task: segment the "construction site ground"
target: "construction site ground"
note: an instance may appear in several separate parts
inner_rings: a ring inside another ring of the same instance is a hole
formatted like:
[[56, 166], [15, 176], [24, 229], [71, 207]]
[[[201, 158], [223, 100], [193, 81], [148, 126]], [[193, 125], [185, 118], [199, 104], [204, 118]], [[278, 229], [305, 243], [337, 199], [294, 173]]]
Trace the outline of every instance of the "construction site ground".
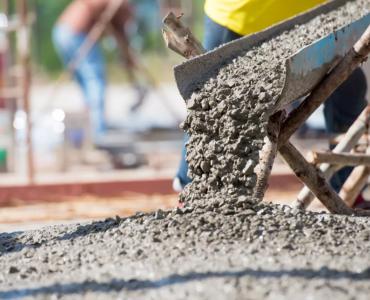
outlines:
[[302, 212], [285, 206], [254, 204], [242, 199], [236, 203], [226, 203], [221, 207], [196, 208], [161, 210], [148, 214], [136, 214], [128, 218], [113, 217], [102, 221], [86, 222], [45, 227], [41, 230], [0, 234], [0, 299], [227, 299], [326, 299], [330, 296], [339, 299], [368, 299], [370, 275], [370, 224], [367, 218], [332, 216], [325, 213]]
[[[74, 172], [58, 174], [44, 174], [37, 177], [37, 183], [41, 187], [26, 188], [26, 178], [13, 175], [2, 175], [2, 180], [0, 184], [2, 188], [2, 195], [12, 194], [12, 198], [1, 197], [0, 221], [0, 231], [5, 232], [32, 229], [36, 229], [46, 225], [63, 224], [92, 220], [97, 220], [113, 216], [129, 216], [139, 212], [149, 212], [158, 209], [170, 209], [177, 206], [178, 196], [172, 189], [172, 177], [176, 170], [178, 155], [174, 153], [172, 159], [160, 168], [143, 167], [133, 170], [101, 172], [88, 168], [78, 173]], [[278, 156], [274, 166], [270, 182], [264, 201], [283, 204], [289, 204], [293, 202], [302, 185]], [[298, 139], [294, 142], [306, 153], [311, 144], [315, 143], [315, 149], [327, 149], [327, 143], [325, 139], [305, 140]], [[317, 211], [324, 210], [323, 206], [316, 201], [309, 209]], [[88, 190], [89, 185], [95, 188]], [[42, 186], [50, 187], [49, 191]]]
[[[312, 211], [304, 212], [277, 203], [290, 203], [294, 199], [301, 186], [278, 159], [270, 181], [270, 187], [263, 203], [257, 204], [241, 197], [234, 201], [203, 207], [176, 208], [177, 196], [172, 193], [144, 193], [122, 193], [117, 196], [75, 195], [62, 199], [37, 200], [33, 191], [29, 201], [16, 198], [0, 210], [3, 222], [0, 235], [0, 299], [229, 299], [329, 299], [368, 299], [370, 291], [370, 220], [362, 217], [329, 215], [315, 204]], [[148, 177], [140, 170], [141, 177], [135, 181], [135, 186], [141, 182], [158, 182], [159, 170], [149, 171]], [[91, 184], [98, 186], [106, 174], [88, 172], [87, 180], [81, 186]], [[27, 191], [14, 181], [3, 181], [2, 189], [15, 195], [16, 190]], [[64, 174], [59, 183], [67, 193], [70, 181], [76, 181], [76, 175]], [[176, 166], [174, 165], [162, 179], [159, 184], [166, 184], [168, 192]], [[302, 150], [312, 150], [312, 142], [292, 141]], [[114, 180], [114, 184], [124, 184], [123, 173], [118, 172], [111, 176], [122, 177]], [[38, 184], [51, 184], [56, 177], [48, 175], [47, 183], [40, 176]], [[134, 213], [137, 211], [153, 211], [148, 213]], [[315, 148], [322, 148], [315, 142]], [[45, 227], [46, 224], [60, 224]], [[271, 200], [275, 205], [266, 204]], [[79, 173], [79, 179], [85, 177]]]
[[[324, 299], [334, 296], [338, 299], [369, 299], [370, 265], [369, 220], [364, 218], [333, 216], [319, 212], [324, 209], [317, 203], [310, 208], [318, 212], [301, 212], [286, 206], [260, 204], [256, 206], [247, 202], [227, 203], [223, 206], [193, 209], [177, 209], [177, 195], [171, 192], [171, 181], [177, 165], [177, 159], [173, 159], [173, 165], [160, 168], [110, 172], [92, 171], [59, 175], [50, 174], [37, 177], [38, 185], [51, 186], [56, 196], [38, 200], [35, 196], [37, 185], [31, 190], [19, 188], [25, 185], [24, 179], [12, 177], [2, 181], [2, 190], [12, 193], [25, 192], [26, 200], [21, 197], [15, 198], [0, 209], [1, 226], [0, 243], [0, 299], [244, 299]], [[302, 186], [278, 157], [274, 168], [265, 202], [290, 204]], [[303, 153], [313, 149], [327, 149], [327, 141], [322, 140], [293, 140]], [[104, 196], [108, 188], [117, 192], [120, 185], [121, 194]], [[99, 195], [79, 193], [92, 188]], [[68, 197], [60, 198], [58, 185]], [[135, 191], [122, 191], [133, 186]], [[152, 212], [145, 215], [136, 211]]]

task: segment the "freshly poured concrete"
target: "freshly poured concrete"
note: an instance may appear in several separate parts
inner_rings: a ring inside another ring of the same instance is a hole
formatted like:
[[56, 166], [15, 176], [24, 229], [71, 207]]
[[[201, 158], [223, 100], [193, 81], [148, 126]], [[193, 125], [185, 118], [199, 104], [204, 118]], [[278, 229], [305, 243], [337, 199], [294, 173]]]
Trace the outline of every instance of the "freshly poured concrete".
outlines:
[[0, 299], [18, 299], [22, 297], [41, 299], [76, 299], [84, 296], [88, 299], [284, 299], [325, 299], [330, 296], [338, 299], [367, 299], [370, 292], [370, 219], [343, 217], [300, 212], [286, 207], [256, 204], [241, 199], [235, 203], [225, 203], [223, 207], [205, 209], [192, 208], [134, 216], [126, 219], [113, 219], [91, 224], [52, 227], [39, 231], [0, 235], [1, 250], [0, 265]]
[[256, 176], [253, 171], [259, 162], [259, 155], [266, 133], [266, 123], [271, 111], [280, 95], [284, 85], [285, 75], [285, 60], [300, 49], [304, 47], [347, 24], [362, 17], [370, 11], [370, 1], [363, 0], [349, 2], [340, 8], [325, 15], [318, 16], [306, 24], [299, 26], [274, 38], [247, 52], [242, 56], [234, 59], [227, 65], [219, 70], [218, 74], [192, 95], [187, 102], [188, 116], [182, 127], [189, 133], [190, 138], [187, 146], [190, 175], [193, 179], [193, 183], [189, 185], [182, 198], [184, 202], [195, 204], [201, 202], [205, 205], [210, 202], [241, 195], [252, 196], [256, 183]]
[[213, 79], [188, 101], [190, 114], [183, 126], [190, 131], [189, 156], [194, 182], [181, 197], [187, 207], [167, 212], [160, 211], [150, 214], [141, 214], [125, 219], [115, 218], [91, 224], [49, 227], [43, 230], [0, 235], [0, 299], [22, 298], [51, 299], [67, 298], [106, 299], [329, 299], [368, 299], [370, 291], [370, 219], [303, 212], [284, 206], [260, 204], [250, 197], [255, 182], [254, 167], [258, 162], [258, 152], [261, 147], [267, 114], [282, 85], [284, 70], [282, 62], [286, 56], [315, 39], [369, 11], [370, 1], [357, 0], [326, 16], [321, 16], [309, 23], [277, 37], [231, 62]]

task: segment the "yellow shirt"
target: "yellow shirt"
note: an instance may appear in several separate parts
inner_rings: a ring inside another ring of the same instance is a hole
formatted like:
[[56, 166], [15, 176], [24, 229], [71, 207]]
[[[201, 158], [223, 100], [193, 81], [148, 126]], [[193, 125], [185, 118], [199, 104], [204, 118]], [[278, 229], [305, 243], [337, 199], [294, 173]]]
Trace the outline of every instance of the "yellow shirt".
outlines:
[[241, 35], [246, 35], [260, 31], [274, 24], [289, 18], [312, 8], [328, 0], [206, 0], [205, 5], [205, 11], [208, 17], [217, 23]]

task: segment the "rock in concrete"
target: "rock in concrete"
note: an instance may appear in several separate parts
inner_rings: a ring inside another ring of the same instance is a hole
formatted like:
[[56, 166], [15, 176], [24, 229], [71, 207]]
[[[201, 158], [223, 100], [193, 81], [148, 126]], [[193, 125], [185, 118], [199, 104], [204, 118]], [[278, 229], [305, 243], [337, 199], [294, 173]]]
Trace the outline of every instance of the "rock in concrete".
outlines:
[[341, 8], [273, 39], [235, 59], [226, 66], [194, 96], [185, 126], [190, 132], [189, 150], [190, 166], [195, 181], [182, 196], [188, 207], [171, 211], [159, 211], [148, 214], [139, 213], [129, 218], [112, 218], [94, 223], [49, 227], [34, 232], [0, 233], [0, 299], [252, 299], [368, 299], [370, 292], [370, 219], [299, 211], [283, 206], [259, 203], [250, 197], [256, 177], [250, 171], [258, 162], [258, 152], [262, 144], [268, 111], [281, 88], [284, 72], [283, 59], [299, 48], [370, 10], [370, 2], [358, 0], [350, 2]]

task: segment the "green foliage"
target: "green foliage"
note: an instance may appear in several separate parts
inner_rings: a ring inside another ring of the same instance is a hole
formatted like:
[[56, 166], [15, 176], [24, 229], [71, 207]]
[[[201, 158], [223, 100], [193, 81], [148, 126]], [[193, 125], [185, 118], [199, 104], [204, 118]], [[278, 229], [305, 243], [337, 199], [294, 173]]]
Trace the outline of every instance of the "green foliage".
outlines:
[[60, 14], [71, 0], [59, 0], [55, 1], [45, 0], [35, 0], [35, 7], [37, 19], [33, 29], [33, 51], [34, 61], [45, 71], [49, 73], [54, 73], [61, 70], [61, 64], [59, 58], [56, 53], [52, 41], [52, 32], [53, 26]]

